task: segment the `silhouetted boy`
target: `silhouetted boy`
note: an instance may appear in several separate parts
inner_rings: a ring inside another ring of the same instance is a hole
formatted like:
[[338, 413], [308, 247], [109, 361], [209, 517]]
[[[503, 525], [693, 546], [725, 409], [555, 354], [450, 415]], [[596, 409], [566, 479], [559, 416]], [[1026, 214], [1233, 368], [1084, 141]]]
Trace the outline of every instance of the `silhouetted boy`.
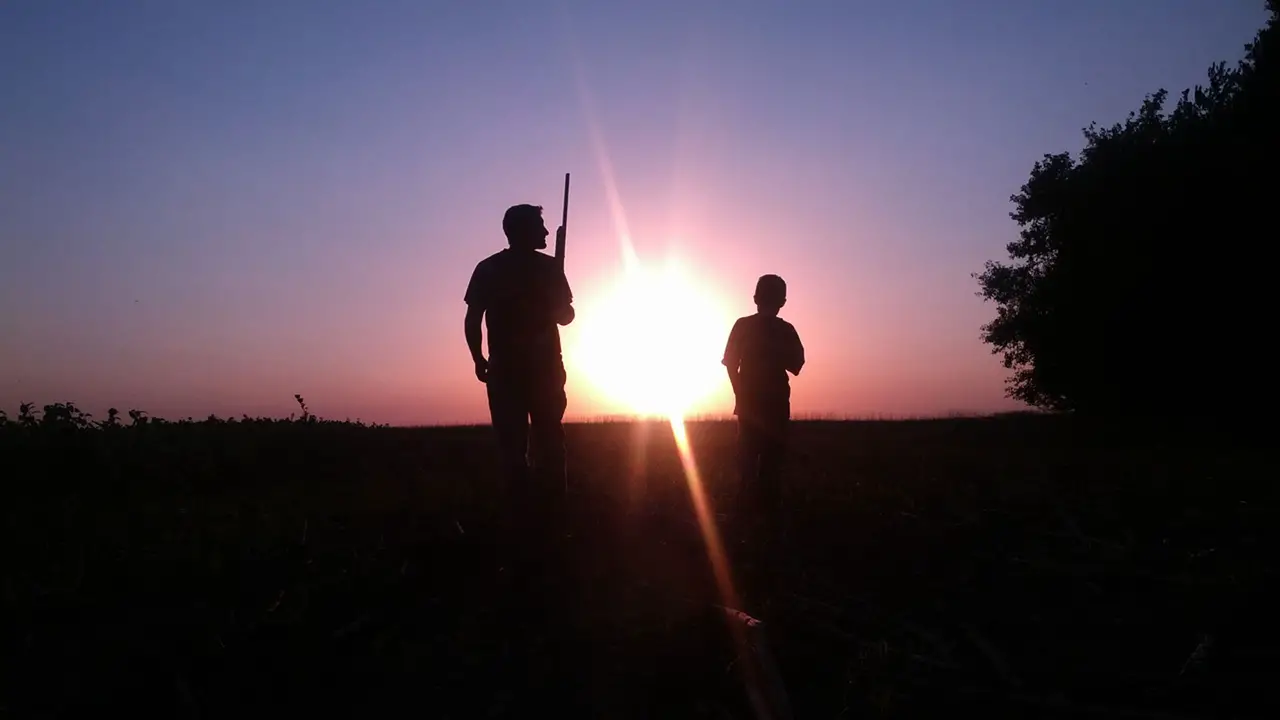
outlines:
[[804, 349], [794, 326], [777, 316], [786, 301], [786, 283], [776, 275], [764, 275], [758, 279], [754, 296], [758, 313], [737, 319], [730, 333], [723, 358], [735, 395], [735, 411], [739, 426], [739, 465], [741, 476], [739, 495], [753, 512], [763, 512], [766, 520], [776, 520], [781, 498], [781, 472], [786, 452], [790, 409], [790, 386], [787, 372], [798, 376], [805, 362]]

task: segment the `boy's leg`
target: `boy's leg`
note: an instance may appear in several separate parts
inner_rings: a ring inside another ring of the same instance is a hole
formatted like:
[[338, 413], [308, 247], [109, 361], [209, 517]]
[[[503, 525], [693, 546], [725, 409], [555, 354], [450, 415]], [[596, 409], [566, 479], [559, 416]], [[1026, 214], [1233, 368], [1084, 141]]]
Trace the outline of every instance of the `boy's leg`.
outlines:
[[735, 513], [744, 519], [756, 513], [755, 498], [759, 467], [760, 447], [760, 437], [757, 420], [746, 412], [738, 416], [738, 460], [739, 480]]
[[759, 537], [754, 590], [756, 607], [759, 612], [765, 612], [780, 583], [779, 570], [786, 551], [780, 546], [783, 537], [782, 520], [782, 485], [787, 446], [789, 423], [787, 416], [774, 413], [761, 422], [759, 472], [756, 482], [756, 512], [755, 531]]
[[755, 413], [739, 419], [739, 456], [742, 472], [739, 508], [737, 519], [739, 539], [747, 541], [743, 558], [748, 563], [743, 566], [740, 578], [743, 601], [757, 613], [764, 612], [776, 586], [773, 570], [773, 558], [775, 554], [776, 490], [779, 472], [777, 427], [769, 415]]
[[760, 454], [759, 487], [758, 494], [761, 510], [769, 525], [776, 527], [781, 515], [783, 477], [789, 438], [789, 414], [778, 413], [763, 423]]

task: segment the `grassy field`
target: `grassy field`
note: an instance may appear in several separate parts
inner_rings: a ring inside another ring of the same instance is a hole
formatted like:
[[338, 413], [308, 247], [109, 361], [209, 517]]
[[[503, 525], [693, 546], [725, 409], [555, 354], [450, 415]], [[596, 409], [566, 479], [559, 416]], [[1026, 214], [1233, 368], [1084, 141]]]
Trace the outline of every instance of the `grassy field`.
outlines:
[[[506, 518], [488, 428], [399, 429], [297, 419], [89, 425], [73, 410], [58, 405], [43, 421], [10, 417], [0, 428], [4, 525], [2, 716], [45, 717], [120, 712], [208, 718], [266, 714], [453, 718], [528, 715], [547, 703], [558, 717], [728, 717], [741, 699], [733, 646], [710, 607], [719, 598], [669, 427], [658, 423], [570, 425], [571, 485], [565, 506], [535, 527]], [[772, 543], [731, 542], [728, 550], [745, 610], [762, 618], [796, 718], [917, 717], [973, 711], [989, 717], [1263, 717], [1280, 707], [1268, 691], [1280, 667], [1272, 587], [1280, 519], [1274, 457], [1263, 449], [1089, 431], [1056, 417], [1022, 417], [906, 422], [808, 422], [796, 424], [784, 536]], [[720, 521], [732, 531], [733, 425], [707, 422], [689, 424], [693, 452]]]

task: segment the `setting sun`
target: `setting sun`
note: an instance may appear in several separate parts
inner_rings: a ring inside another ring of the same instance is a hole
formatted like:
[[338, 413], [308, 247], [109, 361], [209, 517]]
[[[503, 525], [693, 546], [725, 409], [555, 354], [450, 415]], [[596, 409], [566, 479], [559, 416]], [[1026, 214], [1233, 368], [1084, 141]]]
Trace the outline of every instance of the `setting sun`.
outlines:
[[626, 271], [579, 315], [577, 341], [568, 349], [566, 361], [576, 367], [595, 393], [633, 413], [680, 417], [705, 400], [727, 390], [727, 379], [719, 361], [733, 318], [715, 296], [682, 266], [671, 260], [660, 268], [650, 268], [638, 262], [631, 263]]

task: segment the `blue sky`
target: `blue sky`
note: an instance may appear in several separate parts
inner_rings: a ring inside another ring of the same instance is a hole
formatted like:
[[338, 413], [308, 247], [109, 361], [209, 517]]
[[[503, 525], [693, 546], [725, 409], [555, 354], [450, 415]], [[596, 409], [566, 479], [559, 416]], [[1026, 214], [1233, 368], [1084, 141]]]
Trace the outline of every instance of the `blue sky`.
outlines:
[[[749, 2], [167, 2], [26, 1], [0, 4], [0, 384], [0, 407], [70, 400], [93, 409], [139, 407], [167, 416], [287, 412], [297, 391], [322, 415], [409, 423], [483, 420], [483, 389], [473, 381], [461, 329], [463, 288], [476, 261], [501, 248], [500, 213], [514, 202], [542, 203], [554, 228], [564, 171], [574, 172], [568, 273], [581, 308], [604, 296], [622, 271], [618, 219], [609, 208], [607, 185], [615, 182], [632, 243], [642, 262], [677, 257], [734, 314], [747, 314], [755, 276], [777, 271], [792, 284], [786, 315], [805, 337], [812, 364], [794, 386], [797, 413], [905, 415], [1014, 407], [1002, 397], [1004, 370], [977, 338], [991, 313], [970, 276], [1015, 237], [1009, 201], [1041, 154], [1080, 148], [1083, 125], [1120, 121], [1149, 92], [1203, 83], [1210, 62], [1235, 62], [1266, 16], [1261, 0]], [[571, 373], [570, 416], [616, 411], [608, 392]], [[567, 352], [593, 339], [574, 326], [565, 330]], [[723, 387], [704, 409], [723, 411]]]

